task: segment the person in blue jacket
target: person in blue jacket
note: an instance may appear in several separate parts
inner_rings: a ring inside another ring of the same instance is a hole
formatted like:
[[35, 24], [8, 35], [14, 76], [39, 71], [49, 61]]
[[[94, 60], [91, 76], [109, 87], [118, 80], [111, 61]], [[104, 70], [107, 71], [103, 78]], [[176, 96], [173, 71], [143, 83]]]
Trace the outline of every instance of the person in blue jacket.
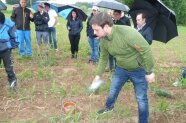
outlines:
[[80, 37], [80, 34], [83, 28], [82, 22], [83, 21], [78, 18], [78, 14], [76, 9], [74, 9], [75, 10], [72, 10], [71, 17], [68, 21], [67, 24], [67, 29], [69, 30], [69, 34], [68, 34], [71, 46], [72, 59], [75, 58], [77, 59], [78, 49]]
[[17, 79], [14, 71], [13, 68], [12, 55], [11, 50], [18, 47], [18, 42], [16, 32], [15, 23], [10, 20], [11, 19], [5, 18], [5, 16], [1, 11], [0, 14], [0, 64], [2, 59], [8, 77], [9, 85], [11, 89], [16, 89], [17, 81]]

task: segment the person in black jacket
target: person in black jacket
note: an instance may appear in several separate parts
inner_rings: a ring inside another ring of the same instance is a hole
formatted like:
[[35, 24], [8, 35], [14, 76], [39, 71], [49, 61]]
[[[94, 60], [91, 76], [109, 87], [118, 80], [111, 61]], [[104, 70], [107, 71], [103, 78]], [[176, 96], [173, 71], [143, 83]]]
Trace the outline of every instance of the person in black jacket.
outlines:
[[137, 27], [138, 33], [139, 31], [149, 44], [150, 46], [152, 44], [153, 38], [153, 32], [151, 28], [146, 24], [146, 17], [145, 13], [141, 13], [143, 12], [139, 13], [138, 13], [136, 17]]
[[[18, 7], [14, 10], [13, 11], [11, 17], [12, 21], [14, 21], [16, 25], [18, 37], [19, 43], [20, 43], [19, 48], [19, 52], [21, 56], [25, 56], [26, 55], [30, 57], [32, 56], [31, 39], [30, 25], [30, 21], [33, 21], [33, 15], [31, 11], [27, 8], [26, 7], [27, 0], [20, 0], [20, 7]], [[24, 43], [24, 39], [26, 43], [26, 52], [25, 54]]]
[[76, 9], [72, 10], [71, 18], [68, 20], [67, 25], [67, 29], [69, 30], [69, 34], [68, 34], [71, 46], [71, 48], [72, 58], [76, 58], [77, 60], [78, 49], [80, 37], [80, 34], [83, 28], [82, 21], [78, 18], [78, 14]]
[[131, 26], [130, 19], [129, 18], [125, 16], [125, 13], [124, 16], [121, 16], [122, 12], [119, 10], [114, 10], [114, 14], [113, 12], [114, 18], [114, 24], [119, 25], [126, 25]]
[[44, 11], [44, 4], [42, 3], [41, 2], [38, 6], [38, 12], [34, 13], [34, 21], [35, 25], [36, 37], [38, 45], [38, 51], [40, 48], [40, 46], [42, 42], [42, 39], [45, 46], [45, 53], [47, 57], [48, 55], [48, 25], [49, 17], [48, 13]]
[[97, 63], [99, 58], [99, 40], [95, 34], [94, 36], [94, 32], [91, 25], [90, 26], [90, 21], [94, 15], [95, 16], [98, 12], [98, 7], [94, 6], [93, 6], [92, 10], [93, 10], [90, 17], [88, 18], [86, 31], [87, 33], [88, 41], [90, 46], [91, 52], [90, 58], [88, 62], [89, 63], [94, 62], [92, 63]]

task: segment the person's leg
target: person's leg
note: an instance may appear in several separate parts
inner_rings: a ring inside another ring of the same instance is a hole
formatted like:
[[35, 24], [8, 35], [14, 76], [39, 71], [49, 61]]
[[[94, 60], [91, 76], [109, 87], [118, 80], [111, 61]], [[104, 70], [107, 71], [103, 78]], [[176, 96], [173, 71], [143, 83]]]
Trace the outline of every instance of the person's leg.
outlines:
[[74, 36], [73, 35], [69, 35], [69, 39], [71, 46], [71, 50], [72, 58], [74, 58], [75, 51], [74, 44]]
[[94, 61], [97, 62], [98, 62], [99, 56], [99, 40], [95, 38], [94, 39]]
[[54, 48], [57, 49], [58, 48], [57, 41], [56, 32], [56, 28], [54, 27], [52, 27], [52, 31], [51, 32], [54, 45]]
[[38, 55], [40, 54], [40, 49], [41, 41], [42, 41], [41, 38], [42, 38], [41, 35], [42, 37], [41, 32], [37, 31], [36, 32], [37, 45]]
[[9, 85], [11, 88], [15, 88], [17, 83], [17, 81], [15, 73], [13, 69], [13, 65], [11, 50], [6, 50], [8, 51], [5, 51], [2, 55], [3, 62], [5, 67], [6, 72], [8, 76]]
[[48, 28], [48, 32], [49, 38], [50, 48], [53, 48], [52, 37], [52, 27], [50, 27]]
[[131, 71], [130, 74], [130, 78], [133, 83], [135, 92], [136, 98], [138, 105], [139, 119], [139, 123], [148, 123], [149, 110], [148, 103], [148, 95], [147, 97], [148, 84], [145, 78], [145, 71], [142, 69], [137, 69], [139, 70]]
[[22, 30], [17, 30], [17, 34], [19, 43], [19, 52], [21, 56], [24, 56], [25, 55], [24, 48], [24, 35]]
[[74, 43], [75, 47], [75, 57], [76, 59], [78, 54], [79, 48], [80, 35], [75, 35], [75, 45]]
[[26, 43], [26, 48], [27, 54], [28, 56], [32, 56], [32, 52], [31, 39], [31, 32], [29, 31], [24, 31], [24, 36]]
[[93, 43], [93, 39], [89, 37], [88, 36], [88, 40], [90, 47], [91, 54], [90, 57], [89, 62], [92, 61], [93, 61], [94, 57], [94, 51], [93, 46], [94, 48]]
[[43, 42], [45, 46], [45, 53], [48, 57], [48, 33], [47, 32], [43, 32]]
[[125, 83], [129, 78], [127, 71], [124, 69], [116, 66], [116, 71], [115, 69], [114, 77], [113, 77], [111, 82], [109, 94], [107, 100], [105, 104], [105, 108], [101, 110], [98, 111], [98, 114], [101, 114], [109, 110], [112, 110], [114, 107], [115, 102], [117, 99], [119, 93], [121, 89]]

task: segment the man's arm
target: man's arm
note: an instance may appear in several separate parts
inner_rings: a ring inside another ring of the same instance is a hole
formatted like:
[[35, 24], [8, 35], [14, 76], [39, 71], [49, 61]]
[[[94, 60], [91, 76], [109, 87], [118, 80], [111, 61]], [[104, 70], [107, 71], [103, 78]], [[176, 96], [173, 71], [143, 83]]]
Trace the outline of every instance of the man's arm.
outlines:
[[10, 17], [13, 22], [15, 22], [16, 14], [15, 10], [13, 10], [12, 13], [11, 17]]

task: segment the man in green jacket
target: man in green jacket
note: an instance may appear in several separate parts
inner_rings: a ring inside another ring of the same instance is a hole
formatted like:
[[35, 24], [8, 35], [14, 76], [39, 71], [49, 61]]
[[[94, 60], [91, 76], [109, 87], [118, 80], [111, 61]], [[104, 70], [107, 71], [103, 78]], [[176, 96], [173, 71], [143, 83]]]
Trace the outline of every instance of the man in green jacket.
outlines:
[[93, 17], [90, 23], [91, 24], [95, 34], [100, 38], [100, 57], [96, 75], [92, 83], [96, 83], [100, 80], [101, 76], [104, 72], [104, 70], [107, 64], [109, 56], [109, 53], [116, 58], [116, 67], [114, 75], [112, 79], [110, 87], [110, 91], [104, 108], [98, 111], [98, 114], [102, 114], [113, 110], [115, 102], [121, 89], [128, 79], [132, 81], [134, 86], [136, 99], [138, 104], [139, 116], [139, 123], [148, 123], [149, 110], [148, 109], [148, 99], [147, 95], [148, 83], [154, 82], [155, 76], [153, 72], [152, 73], [154, 62], [153, 64], [153, 59], [151, 50], [149, 45], [146, 41], [141, 35], [141, 34], [134, 29], [128, 26], [113, 25], [113, 21], [111, 17], [106, 13], [100, 13]]

